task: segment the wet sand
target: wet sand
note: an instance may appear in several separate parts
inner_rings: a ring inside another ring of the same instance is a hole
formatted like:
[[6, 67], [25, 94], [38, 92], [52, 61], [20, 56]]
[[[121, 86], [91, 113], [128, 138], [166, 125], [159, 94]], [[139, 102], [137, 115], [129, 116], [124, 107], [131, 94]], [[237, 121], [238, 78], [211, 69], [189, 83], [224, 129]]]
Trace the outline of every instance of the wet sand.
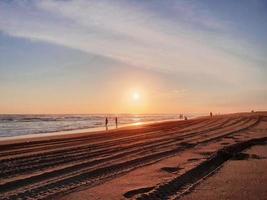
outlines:
[[[60, 199], [64, 200], [71, 199], [167, 199], [177, 198], [182, 191], [180, 186], [174, 183], [182, 178], [190, 180], [189, 174], [213, 156], [221, 149], [231, 145], [248, 141], [255, 138], [262, 138], [267, 136], [267, 112], [258, 113], [244, 113], [201, 118], [183, 121], [164, 122], [101, 132], [64, 135], [38, 138], [7, 141], [0, 143], [0, 199]], [[205, 173], [206, 165], [200, 169]]]

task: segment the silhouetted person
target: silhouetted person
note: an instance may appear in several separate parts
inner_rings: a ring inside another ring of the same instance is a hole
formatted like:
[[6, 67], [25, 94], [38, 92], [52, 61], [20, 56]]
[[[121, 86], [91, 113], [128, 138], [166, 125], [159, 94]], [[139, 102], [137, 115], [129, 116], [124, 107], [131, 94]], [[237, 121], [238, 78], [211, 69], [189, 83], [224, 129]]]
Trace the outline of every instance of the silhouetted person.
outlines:
[[183, 114], [180, 114], [179, 117], [181, 119], [183, 119]]
[[116, 129], [118, 126], [118, 118], [116, 116], [115, 119]]
[[185, 115], [184, 120], [188, 120], [187, 115], [186, 117]]
[[214, 116], [213, 115], [211, 111], [210, 113], [210, 117]]
[[106, 116], [105, 121], [105, 125], [107, 131], [108, 128], [108, 118]]

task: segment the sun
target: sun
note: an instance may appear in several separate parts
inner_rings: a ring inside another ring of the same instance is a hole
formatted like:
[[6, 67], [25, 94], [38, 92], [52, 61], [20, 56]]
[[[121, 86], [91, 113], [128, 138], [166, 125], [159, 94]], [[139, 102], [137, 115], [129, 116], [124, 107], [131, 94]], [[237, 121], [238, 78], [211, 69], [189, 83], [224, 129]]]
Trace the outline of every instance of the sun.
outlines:
[[137, 101], [138, 100], [140, 99], [140, 94], [138, 92], [134, 92], [132, 95], [133, 100]]
[[124, 100], [125, 99], [124, 103], [125, 109], [129, 113], [135, 114], [139, 113], [145, 113], [145, 112], [147, 108], [147, 96], [143, 89], [137, 88], [139, 89], [133, 88], [130, 89], [125, 92]]

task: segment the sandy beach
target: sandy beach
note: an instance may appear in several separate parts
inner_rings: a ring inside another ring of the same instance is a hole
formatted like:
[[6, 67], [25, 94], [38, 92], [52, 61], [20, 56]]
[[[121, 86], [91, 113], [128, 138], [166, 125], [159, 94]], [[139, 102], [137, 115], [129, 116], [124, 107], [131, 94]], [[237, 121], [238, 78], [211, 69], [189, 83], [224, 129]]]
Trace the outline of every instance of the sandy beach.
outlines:
[[244, 199], [251, 200], [257, 199], [258, 200], [265, 200], [267, 196], [267, 175], [266, 171], [267, 167], [267, 144], [263, 145], [257, 145], [252, 147], [237, 155], [233, 158], [226, 162], [218, 172], [216, 172], [213, 176], [209, 177], [194, 188], [192, 192], [180, 199], [183, 200], [192, 200], [197, 199], [201, 200], [216, 199], [233, 199], [240, 200]]
[[44, 137], [27, 138], [0, 142], [0, 199], [58, 199], [62, 200], [97, 199], [176, 199], [181, 197], [190, 190], [192, 186], [213, 173], [236, 154], [250, 147], [266, 141], [267, 137], [267, 112], [256, 112], [213, 116], [187, 120], [156, 123], [122, 128], [113, 130], [90, 133], [73, 134]]

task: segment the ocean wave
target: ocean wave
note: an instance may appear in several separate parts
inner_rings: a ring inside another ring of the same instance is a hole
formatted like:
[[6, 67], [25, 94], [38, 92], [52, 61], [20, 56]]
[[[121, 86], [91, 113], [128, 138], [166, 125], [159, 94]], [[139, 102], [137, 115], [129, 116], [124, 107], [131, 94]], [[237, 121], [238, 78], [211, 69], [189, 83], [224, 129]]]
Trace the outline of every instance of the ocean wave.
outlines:
[[47, 133], [54, 132], [69, 131], [103, 127], [106, 116], [109, 118], [109, 125], [115, 125], [115, 117], [118, 117], [119, 121], [119, 125], [132, 124], [130, 123], [143, 122], [154, 121], [167, 120], [178, 119], [178, 115], [148, 115], [140, 114], [142, 115], [125, 114], [121, 114], [117, 115], [113, 114], [103, 114], [99, 115], [93, 114], [95, 115], [0, 115], [0, 137], [13, 136], [32, 134]]

